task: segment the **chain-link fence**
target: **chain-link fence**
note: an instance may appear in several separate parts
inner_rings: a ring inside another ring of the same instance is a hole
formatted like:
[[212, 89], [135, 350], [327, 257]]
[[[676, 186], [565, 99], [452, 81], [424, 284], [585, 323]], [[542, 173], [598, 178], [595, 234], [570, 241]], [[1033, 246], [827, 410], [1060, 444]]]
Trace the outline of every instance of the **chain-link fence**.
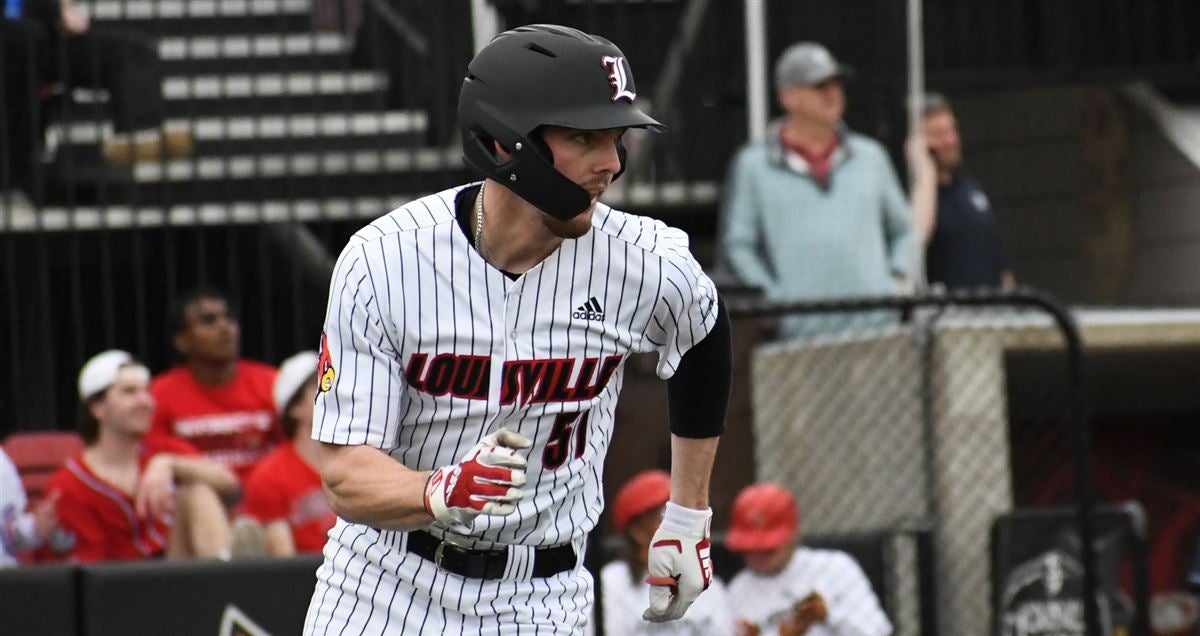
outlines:
[[[1024, 540], [1044, 543], [1025, 563], [1014, 563], [993, 538], [997, 527], [1027, 509], [1055, 505], [1089, 506], [1089, 445], [1083, 402], [1082, 353], [1079, 335], [1069, 316], [1050, 299], [1034, 293], [904, 299], [735, 308], [740, 323], [755, 321], [779, 338], [755, 347], [749, 356], [748, 380], [753, 428], [754, 480], [783, 484], [799, 501], [801, 544], [837, 545], [840, 538], [876, 533], [883, 562], [871, 583], [897, 634], [1083, 633], [1082, 598], [1098, 598], [1097, 616], [1085, 616], [1107, 634], [1134, 626], [1132, 607], [1116, 587], [1117, 571], [1099, 572], [1094, 524], [1075, 525], [1076, 516], [1064, 515], [1055, 529]], [[786, 570], [798, 602], [810, 591], [823, 595], [831, 618], [852, 624], [870, 613], [845, 604], [862, 592], [838, 561], [801, 547]], [[777, 616], [781, 607], [753, 608], [754, 596], [734, 600], [748, 616]], [[1060, 598], [1069, 583], [1084, 591]]]
[[[1083, 352], [1079, 333], [1070, 315], [1047, 296], [1025, 290], [1014, 292], [775, 305], [733, 301], [735, 388], [714, 482], [715, 570], [725, 583], [722, 591], [701, 597], [698, 621], [720, 602], [732, 607], [731, 618], [754, 624], [764, 635], [814, 619], [814, 633], [895, 634], [1146, 634], [1145, 518], [1138, 505], [1092, 504], [1090, 454], [1083, 388]], [[798, 548], [792, 552], [787, 516], [769, 496], [738, 497], [743, 486], [765, 481], [784, 487], [798, 503]], [[1083, 509], [1093, 510], [1090, 523], [1083, 524]]]

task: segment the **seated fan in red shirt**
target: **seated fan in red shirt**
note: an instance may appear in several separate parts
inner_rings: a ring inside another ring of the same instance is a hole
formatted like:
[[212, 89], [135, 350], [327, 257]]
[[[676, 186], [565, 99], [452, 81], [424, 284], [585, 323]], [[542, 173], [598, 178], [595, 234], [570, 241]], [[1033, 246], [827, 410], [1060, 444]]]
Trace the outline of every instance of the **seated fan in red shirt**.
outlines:
[[317, 353], [303, 352], [291, 357], [281, 365], [274, 387], [274, 398], [280, 423], [291, 440], [278, 446], [260, 461], [246, 481], [243, 513], [264, 525], [268, 553], [275, 556], [289, 556], [298, 552], [320, 552], [325, 543], [328, 530], [334, 525], [336, 518], [324, 495], [319, 475], [313, 467], [314, 457], [320, 443], [313, 440], [311, 434], [314, 400], [317, 388]]
[[182, 364], [155, 377], [150, 389], [157, 403], [153, 424], [153, 434], [173, 437], [191, 443], [207, 458], [222, 464], [234, 471], [240, 479], [245, 479], [256, 463], [285, 438], [275, 419], [272, 391], [276, 370], [269, 365], [240, 358], [240, 327], [230, 303], [222, 293], [211, 289], [200, 289], [186, 294], [174, 303], [170, 311], [173, 334], [172, 344], [182, 357]]
[[66, 462], [52, 478], [47, 491], [58, 498], [56, 508], [60, 526], [67, 537], [41, 549], [40, 560], [65, 560], [81, 562], [158, 557], [205, 557], [228, 558], [231, 534], [223, 500], [237, 497], [240, 485], [231, 470], [201, 457], [194, 447], [177, 439], [147, 437], [155, 404], [149, 390], [150, 372], [125, 351], [111, 350], [96, 355], [84, 365], [77, 383], [84, 409], [79, 430], [87, 447]]

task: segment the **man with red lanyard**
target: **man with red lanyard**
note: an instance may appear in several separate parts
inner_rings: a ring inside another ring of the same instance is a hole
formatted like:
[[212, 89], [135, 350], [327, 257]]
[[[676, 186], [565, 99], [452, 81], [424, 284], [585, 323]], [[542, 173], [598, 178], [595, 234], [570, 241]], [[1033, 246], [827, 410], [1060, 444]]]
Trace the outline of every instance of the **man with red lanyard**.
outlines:
[[[763, 139], [744, 146], [733, 161], [722, 214], [722, 247], [724, 259], [742, 282], [760, 288], [767, 300], [786, 302], [893, 294], [911, 284], [913, 236], [911, 217], [929, 218], [936, 194], [936, 169], [921, 140], [910, 141], [907, 151], [914, 182], [908, 202], [885, 149], [877, 141], [848, 129], [842, 121], [846, 100], [842, 79], [848, 72], [822, 44], [803, 41], [786, 48], [775, 65], [775, 85], [784, 116], [772, 123]], [[783, 322], [783, 336], [794, 336], [813, 331], [813, 318], [791, 318]]]
[[42, 559], [84, 562], [155, 557], [229, 557], [230, 531], [222, 499], [236, 496], [239, 486], [235, 475], [223, 466], [201, 458], [194, 448], [178, 439], [146, 437], [155, 403], [149, 392], [149, 371], [124, 351], [112, 350], [95, 355], [84, 365], [77, 383], [84, 408], [79, 430], [87, 445], [80, 454], [67, 460], [51, 480], [48, 491], [56, 496], [59, 525], [70, 539], [42, 549]]

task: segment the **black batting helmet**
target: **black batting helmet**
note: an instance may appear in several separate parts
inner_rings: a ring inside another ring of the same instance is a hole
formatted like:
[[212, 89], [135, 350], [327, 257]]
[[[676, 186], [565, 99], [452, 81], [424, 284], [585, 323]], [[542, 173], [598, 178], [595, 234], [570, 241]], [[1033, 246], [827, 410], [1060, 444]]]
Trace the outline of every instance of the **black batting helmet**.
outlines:
[[[585, 130], [637, 127], [660, 132], [666, 128], [635, 106], [636, 90], [630, 67], [620, 49], [606, 39], [567, 27], [552, 25], [529, 25], [500, 33], [472, 59], [460, 93], [458, 112], [466, 162], [487, 177], [495, 180], [546, 213], [565, 221], [587, 210], [590, 194], [554, 168], [552, 155], [537, 129], [549, 125]], [[493, 139], [512, 155], [504, 161], [494, 152]], [[625, 153], [619, 148], [623, 167]]]

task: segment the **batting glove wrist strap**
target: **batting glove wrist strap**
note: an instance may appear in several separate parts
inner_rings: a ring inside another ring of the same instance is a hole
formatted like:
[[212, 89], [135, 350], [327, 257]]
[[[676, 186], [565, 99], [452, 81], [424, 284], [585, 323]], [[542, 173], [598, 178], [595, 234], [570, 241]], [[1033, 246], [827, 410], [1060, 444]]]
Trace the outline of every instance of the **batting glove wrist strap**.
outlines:
[[662, 522], [651, 541], [648, 557], [649, 606], [642, 615], [645, 620], [662, 622], [681, 618], [700, 593], [711, 585], [712, 575], [709, 535], [712, 515], [711, 509], [695, 510], [668, 502]]
[[425, 510], [439, 522], [457, 531], [467, 531], [477, 515], [507, 515], [515, 511], [517, 503], [525, 496], [520, 487], [525, 484], [527, 461], [516, 451], [532, 446], [531, 441], [506, 429], [500, 429], [481, 440], [458, 463], [435, 469], [426, 482], [424, 493]]
[[700, 510], [684, 507], [671, 502], [667, 502], [660, 527], [680, 535], [699, 539], [708, 537], [712, 511], [710, 507]]

